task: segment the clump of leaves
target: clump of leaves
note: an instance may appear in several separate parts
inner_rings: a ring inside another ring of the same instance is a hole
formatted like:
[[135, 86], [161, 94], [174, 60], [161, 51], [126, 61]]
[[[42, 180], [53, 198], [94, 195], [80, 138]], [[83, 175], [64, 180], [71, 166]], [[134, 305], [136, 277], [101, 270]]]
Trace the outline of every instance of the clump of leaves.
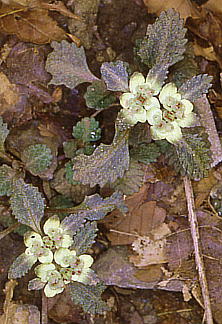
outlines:
[[111, 92], [107, 91], [107, 89], [105, 83], [101, 81], [93, 81], [91, 85], [87, 87], [87, 90], [84, 96], [86, 103], [87, 107], [92, 108], [98, 110], [100, 110], [108, 107], [115, 102], [116, 98]]

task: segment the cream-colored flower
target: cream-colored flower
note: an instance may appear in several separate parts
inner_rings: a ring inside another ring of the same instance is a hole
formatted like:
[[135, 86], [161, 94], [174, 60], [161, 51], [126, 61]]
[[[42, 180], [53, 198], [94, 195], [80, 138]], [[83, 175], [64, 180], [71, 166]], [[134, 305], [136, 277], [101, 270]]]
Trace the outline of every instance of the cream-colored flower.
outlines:
[[59, 248], [59, 249], [55, 251], [54, 255], [54, 259], [56, 263], [60, 265], [62, 267], [67, 267], [71, 265], [73, 263], [75, 263], [76, 259], [76, 251], [74, 250], [70, 250], [67, 248]]
[[160, 108], [156, 108], [154, 107], [150, 109], [146, 112], [146, 117], [149, 124], [152, 125], [157, 125], [161, 123], [162, 119], [162, 112]]
[[120, 103], [123, 108], [129, 108], [133, 105], [136, 105], [145, 106], [151, 97], [158, 94], [161, 88], [161, 87], [156, 81], [156, 80], [149, 77], [145, 78], [142, 74], [143, 73], [136, 72], [130, 77], [129, 86], [130, 92], [126, 93], [123, 93], [120, 97]]
[[42, 263], [51, 263], [53, 259], [53, 255], [52, 251], [48, 248], [44, 247], [44, 244], [42, 240], [41, 235], [33, 231], [29, 231], [31, 232], [26, 232], [24, 236], [24, 242], [27, 247], [25, 251], [25, 254], [33, 258], [33, 259], [34, 264], [37, 260]]
[[144, 123], [146, 120], [146, 110], [142, 107], [139, 105], [133, 105], [129, 108], [126, 108], [121, 110], [120, 115], [123, 120], [124, 121], [128, 124], [132, 125], [132, 126], [140, 122]]
[[91, 274], [93, 270], [90, 269], [91, 265], [92, 265], [94, 260], [93, 259], [90, 255], [80, 255], [77, 259], [74, 264], [70, 265], [73, 270], [72, 281], [76, 281], [81, 282], [86, 284], [89, 282], [90, 278], [90, 274]]
[[56, 248], [65, 247], [63, 248], [68, 248], [72, 245], [73, 241], [72, 237], [60, 224], [60, 220], [58, 216], [52, 216], [46, 221], [43, 227], [44, 232], [45, 232], [53, 242]]
[[164, 108], [171, 111], [171, 110], [179, 104], [181, 99], [181, 94], [178, 93], [176, 85], [172, 83], [167, 83], [162, 89], [159, 95], [159, 99]]
[[44, 288], [44, 292], [47, 297], [53, 297], [57, 294], [61, 293], [64, 290], [65, 284], [63, 280], [62, 276], [58, 270], [57, 272], [55, 265], [51, 263], [49, 264], [42, 264], [36, 267], [34, 271], [35, 271], [36, 275], [40, 278], [42, 282], [46, 284]]
[[152, 126], [151, 127], [151, 135], [154, 140], [158, 140], [165, 139], [171, 143], [174, 144], [180, 140], [182, 139], [182, 134], [180, 126], [175, 122], [171, 122], [167, 123], [166, 121], [162, 120], [159, 124], [155, 124]]

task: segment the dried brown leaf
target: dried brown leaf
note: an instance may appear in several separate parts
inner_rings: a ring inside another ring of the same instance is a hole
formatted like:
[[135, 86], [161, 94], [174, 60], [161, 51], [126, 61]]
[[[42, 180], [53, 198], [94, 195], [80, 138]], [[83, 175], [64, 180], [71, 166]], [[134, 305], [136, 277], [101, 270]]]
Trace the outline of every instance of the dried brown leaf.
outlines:
[[16, 34], [18, 38], [23, 41], [41, 44], [49, 43], [50, 41], [55, 40], [60, 41], [66, 37], [64, 32], [51, 17], [48, 16], [48, 11], [43, 9], [35, 8], [28, 10], [24, 7], [18, 6], [14, 8], [10, 6], [3, 6], [0, 10], [0, 27], [2, 31], [8, 34]]
[[20, 99], [20, 96], [17, 88], [16, 85], [10, 83], [10, 82], [4, 73], [0, 72], [0, 85], [1, 83], [0, 92], [0, 115], [4, 115], [3, 114], [8, 111], [16, 105]]
[[199, 13], [194, 5], [194, 3], [189, 0], [170, 0], [166, 1], [158, 0], [144, 0], [144, 4], [147, 6], [149, 14], [150, 13], [155, 13], [158, 15], [163, 11], [168, 9], [173, 8], [178, 12], [180, 13], [180, 17], [185, 19], [188, 17], [199, 17]]

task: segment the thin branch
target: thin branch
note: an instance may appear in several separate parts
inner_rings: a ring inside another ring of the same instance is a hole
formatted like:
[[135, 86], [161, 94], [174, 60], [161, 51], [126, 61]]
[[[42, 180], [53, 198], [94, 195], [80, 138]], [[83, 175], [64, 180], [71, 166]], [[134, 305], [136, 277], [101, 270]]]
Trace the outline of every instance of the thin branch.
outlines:
[[48, 302], [47, 298], [44, 293], [44, 291], [42, 291], [42, 307], [41, 314], [42, 322], [40, 323], [44, 324], [48, 324]]
[[201, 286], [203, 302], [204, 302], [205, 314], [205, 319], [207, 324], [213, 324], [213, 319], [210, 301], [210, 299], [207, 281], [204, 266], [203, 257], [201, 249], [200, 238], [198, 226], [197, 217], [195, 211], [194, 195], [191, 182], [188, 177], [184, 177], [184, 184], [186, 197], [187, 201], [188, 211], [188, 216], [191, 230], [191, 234], [194, 246], [195, 258], [196, 266], [198, 271], [200, 286]]

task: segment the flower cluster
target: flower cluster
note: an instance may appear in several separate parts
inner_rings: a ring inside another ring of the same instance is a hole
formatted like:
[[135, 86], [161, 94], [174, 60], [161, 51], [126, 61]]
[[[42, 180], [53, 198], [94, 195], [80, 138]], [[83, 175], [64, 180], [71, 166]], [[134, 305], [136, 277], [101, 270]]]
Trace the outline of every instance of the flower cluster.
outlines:
[[162, 87], [155, 79], [147, 76], [146, 80], [140, 72], [134, 72], [130, 79], [129, 84], [130, 93], [123, 93], [120, 97], [120, 103], [123, 108], [121, 112], [122, 117], [127, 123], [134, 125], [138, 122], [144, 122], [148, 121], [151, 126], [151, 135], [154, 140], [158, 140], [165, 139], [171, 143], [178, 142], [182, 137], [181, 127], [190, 127], [195, 121], [196, 115], [192, 112], [193, 108], [193, 104], [189, 100], [183, 99], [180, 93], [178, 93], [177, 88], [174, 83], [168, 83]]
[[25, 254], [32, 258], [33, 264], [38, 260], [41, 264], [37, 266], [34, 270], [40, 282], [45, 284], [44, 290], [46, 297], [52, 297], [60, 293], [64, 290], [65, 285], [73, 281], [77, 281], [86, 284], [89, 282], [90, 274], [94, 271], [90, 269], [94, 259], [88, 254], [77, 256], [76, 251], [69, 249], [73, 242], [72, 236], [61, 226], [59, 218], [56, 216], [51, 216], [45, 223], [43, 227], [44, 232], [46, 235], [42, 237], [41, 235], [33, 231], [27, 232], [24, 238], [24, 242], [26, 246]]

